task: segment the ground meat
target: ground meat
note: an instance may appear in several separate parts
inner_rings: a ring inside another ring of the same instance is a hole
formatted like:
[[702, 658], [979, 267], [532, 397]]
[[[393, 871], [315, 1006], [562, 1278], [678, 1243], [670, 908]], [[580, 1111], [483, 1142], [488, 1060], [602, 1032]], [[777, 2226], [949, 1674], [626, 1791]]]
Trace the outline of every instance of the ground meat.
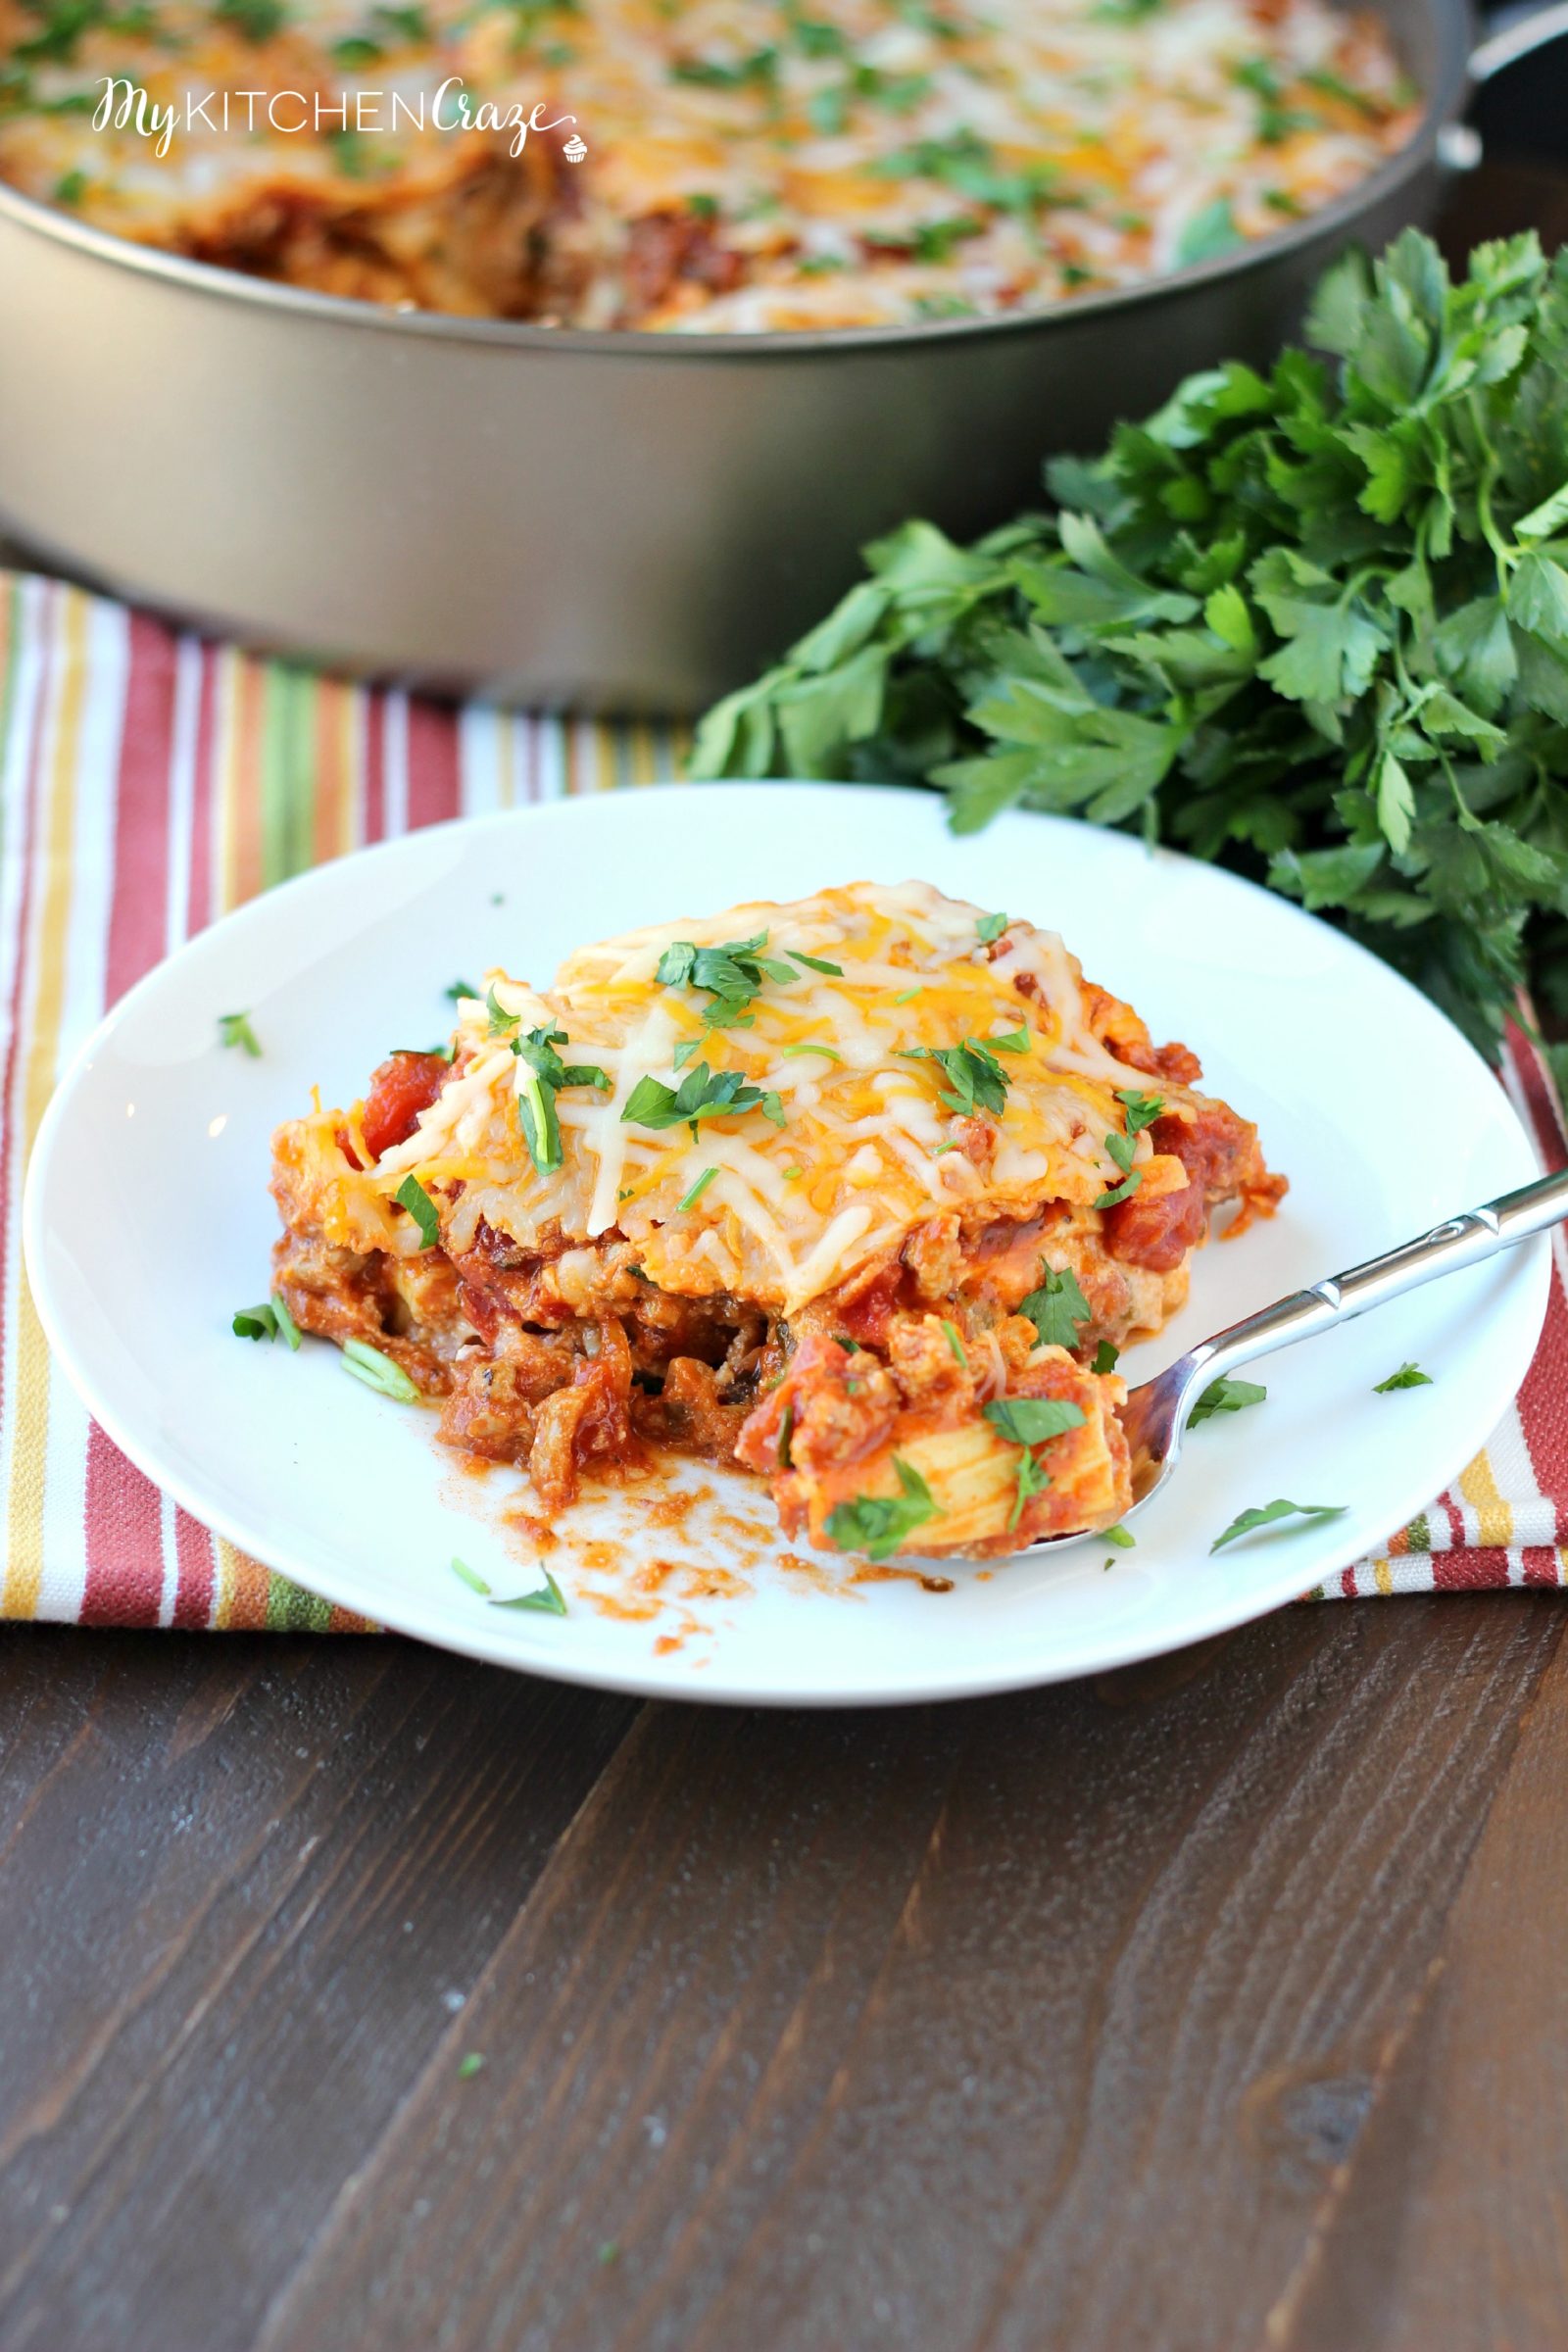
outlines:
[[529, 1476], [547, 1512], [564, 1508], [576, 1498], [579, 1470], [593, 1464], [640, 1467], [642, 1456], [630, 1421], [631, 1360], [624, 1334], [612, 1320], [593, 1327], [598, 1336], [598, 1352], [578, 1359], [570, 1388], [557, 1389], [537, 1409], [528, 1460]]
[[718, 1376], [710, 1365], [693, 1357], [675, 1357], [666, 1367], [662, 1389], [655, 1395], [634, 1390], [630, 1400], [633, 1427], [646, 1438], [719, 1463], [734, 1460], [737, 1441], [748, 1414], [748, 1404], [723, 1400]]
[[936, 1316], [900, 1316], [890, 1327], [887, 1344], [889, 1363], [905, 1405], [910, 1408], [963, 1410], [972, 1403], [974, 1387], [968, 1364], [956, 1349], [943, 1321]]
[[906, 1238], [901, 1255], [911, 1274], [916, 1295], [923, 1300], [934, 1303], [946, 1301], [955, 1296], [965, 1272], [965, 1257], [960, 1242], [960, 1220], [956, 1211], [949, 1211], [926, 1222]]

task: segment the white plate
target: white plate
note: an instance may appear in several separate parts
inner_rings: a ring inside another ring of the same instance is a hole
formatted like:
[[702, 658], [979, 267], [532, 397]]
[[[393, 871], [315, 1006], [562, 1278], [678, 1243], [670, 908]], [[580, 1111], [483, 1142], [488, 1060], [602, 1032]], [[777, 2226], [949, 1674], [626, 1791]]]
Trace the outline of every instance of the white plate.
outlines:
[[[786, 786], [698, 787], [572, 802], [421, 832], [324, 867], [255, 902], [199, 937], [133, 990], [90, 1041], [51, 1103], [28, 1174], [24, 1247], [47, 1337], [91, 1410], [132, 1460], [213, 1529], [320, 1595], [412, 1635], [545, 1675], [662, 1695], [774, 1703], [879, 1703], [1003, 1690], [1103, 1669], [1235, 1625], [1298, 1594], [1382, 1541], [1432, 1498], [1491, 1433], [1525, 1373], [1543, 1321], [1549, 1271], [1544, 1238], [1270, 1361], [1267, 1404], [1197, 1432], [1171, 1493], [1137, 1520], [1138, 1548], [1109, 1555], [1102, 1540], [979, 1570], [959, 1564], [946, 1592], [908, 1581], [854, 1583], [843, 1565], [789, 1563], [764, 1496], [729, 1473], [690, 1475], [708, 1493], [681, 1527], [649, 1519], [649, 1489], [590, 1497], [564, 1524], [548, 1561], [574, 1604], [565, 1619], [490, 1607], [449, 1572], [454, 1552], [507, 1595], [538, 1584], [538, 1549], [504, 1519], [526, 1492], [510, 1471], [468, 1477], [432, 1441], [433, 1416], [389, 1402], [345, 1375], [333, 1348], [242, 1343], [229, 1333], [231, 1311], [266, 1296], [274, 1215], [267, 1192], [270, 1131], [309, 1100], [353, 1101], [387, 1049], [446, 1033], [445, 985], [493, 963], [541, 981], [575, 945], [644, 923], [854, 880], [911, 878], [1059, 929], [1095, 976], [1202, 1056], [1206, 1085], [1259, 1122], [1269, 1160], [1293, 1181], [1279, 1217], [1198, 1257], [1188, 1309], [1126, 1365], [1146, 1377], [1204, 1333], [1536, 1174], [1532, 1150], [1494, 1075], [1425, 999], [1321, 922], [1220, 871], [1075, 823], [1011, 814], [971, 840], [948, 835], [941, 802], [922, 792]], [[1281, 1527], [1211, 1556], [1208, 1544], [1244, 1507], [1276, 1498], [1348, 1506], [1341, 1519]], [[249, 1008], [265, 1057], [219, 1049], [218, 1015]], [[1435, 1385], [1379, 1397], [1372, 1385], [1412, 1357]]]

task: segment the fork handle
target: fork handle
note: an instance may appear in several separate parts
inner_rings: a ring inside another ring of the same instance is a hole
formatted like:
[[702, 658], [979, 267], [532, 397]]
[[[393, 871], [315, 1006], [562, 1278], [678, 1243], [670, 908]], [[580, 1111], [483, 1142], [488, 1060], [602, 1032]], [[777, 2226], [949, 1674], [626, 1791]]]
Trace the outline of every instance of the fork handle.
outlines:
[[1491, 1256], [1568, 1217], [1568, 1172], [1567, 1168], [1446, 1220], [1414, 1240], [1291, 1296], [1223, 1330], [1194, 1351], [1195, 1360], [1212, 1376], [1362, 1314], [1428, 1282]]

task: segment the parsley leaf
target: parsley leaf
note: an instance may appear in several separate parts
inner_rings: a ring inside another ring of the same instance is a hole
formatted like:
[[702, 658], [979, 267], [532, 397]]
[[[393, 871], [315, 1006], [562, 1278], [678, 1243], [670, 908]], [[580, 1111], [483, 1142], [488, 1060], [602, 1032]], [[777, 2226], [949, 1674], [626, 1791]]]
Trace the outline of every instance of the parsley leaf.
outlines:
[[367, 1385], [401, 1402], [417, 1402], [419, 1392], [413, 1380], [392, 1358], [367, 1343], [351, 1339], [342, 1345], [341, 1359], [345, 1369]]
[[984, 915], [977, 920], [976, 928], [980, 941], [985, 944], [991, 944], [1000, 938], [1006, 928], [1008, 917], [1004, 911]]
[[967, 1370], [968, 1360], [961, 1338], [954, 1322], [947, 1318], [942, 1318], [942, 1328], [947, 1339], [950, 1349], [956, 1360]]
[[1433, 1384], [1431, 1376], [1424, 1373], [1412, 1362], [1405, 1362], [1393, 1374], [1373, 1387], [1373, 1394], [1383, 1394]]
[[422, 1247], [427, 1250], [437, 1248], [440, 1237], [439, 1217], [434, 1203], [416, 1177], [411, 1174], [393, 1196], [395, 1201], [413, 1216], [420, 1232]]
[[677, 1204], [678, 1212], [691, 1208], [719, 1173], [716, 1166], [710, 1166], [704, 1169]]
[[1091, 1369], [1097, 1376], [1103, 1376], [1113, 1371], [1119, 1359], [1119, 1350], [1108, 1342], [1102, 1340], [1098, 1345]]
[[1010, 1534], [1016, 1530], [1027, 1500], [1050, 1488], [1052, 1482], [1049, 1474], [1042, 1470], [1034, 1454], [1025, 1446], [1018, 1454], [1015, 1472], [1015, 1496], [1006, 1524], [1006, 1532]]
[[492, 1590], [488, 1583], [455, 1554], [450, 1561], [451, 1571], [475, 1593], [488, 1598]]
[[732, 1070], [713, 1073], [704, 1060], [687, 1072], [676, 1090], [647, 1074], [640, 1079], [622, 1109], [620, 1121], [660, 1130], [689, 1122], [695, 1139], [700, 1119], [736, 1115], [760, 1106], [766, 1108], [765, 1091], [744, 1081], [742, 1073]]
[[900, 1496], [861, 1496], [836, 1506], [826, 1520], [826, 1532], [831, 1542], [841, 1549], [861, 1551], [874, 1562], [890, 1556], [911, 1533], [937, 1515], [938, 1506], [925, 1480], [908, 1462], [895, 1455], [893, 1465], [901, 1490]]
[[1189, 1418], [1189, 1428], [1196, 1428], [1203, 1421], [1218, 1414], [1235, 1412], [1264, 1401], [1268, 1393], [1264, 1386], [1222, 1376], [1209, 1385], [1201, 1394]]
[[480, 991], [470, 984], [460, 979], [450, 984], [443, 993], [453, 1004], [466, 1000], [480, 1001]]
[[794, 950], [785, 951], [794, 961], [828, 976], [843, 976], [843, 967], [837, 963]]
[[549, 1571], [541, 1567], [543, 1584], [532, 1592], [507, 1598], [493, 1599], [492, 1606], [521, 1611], [535, 1611], [563, 1616], [568, 1615], [567, 1604], [558, 1584]]
[[246, 1011], [220, 1015], [218, 1023], [220, 1044], [225, 1048], [241, 1048], [248, 1057], [259, 1058], [262, 1054], [262, 1048]]
[[769, 936], [765, 931], [751, 938], [700, 949], [692, 942], [675, 942], [662, 955], [655, 974], [661, 984], [669, 987], [687, 987], [707, 993], [714, 1000], [702, 1014], [706, 1027], [750, 1026], [742, 1015], [767, 978], [785, 986], [800, 976], [784, 961], [760, 955]]
[[1027, 1051], [1027, 1028], [1021, 1025], [1018, 1031], [982, 1041], [969, 1036], [956, 1048], [937, 1049], [922, 1047], [904, 1050], [902, 1058], [928, 1059], [938, 1064], [948, 1081], [948, 1090], [941, 1093], [939, 1099], [948, 1108], [960, 1115], [972, 1115], [981, 1108], [1001, 1117], [1004, 1109], [1009, 1078], [996, 1058], [996, 1050], [1014, 1053]]
[[512, 1048], [524, 1067], [519, 1075], [518, 1106], [519, 1122], [535, 1170], [547, 1175], [564, 1164], [556, 1097], [561, 1089], [588, 1085], [602, 1092], [610, 1091], [612, 1081], [600, 1065], [564, 1064], [555, 1048], [567, 1042], [565, 1031], [539, 1027], [512, 1039]]
[[1123, 1175], [1122, 1183], [1101, 1195], [1092, 1204], [1099, 1210], [1114, 1206], [1132, 1196], [1142, 1185], [1143, 1170], [1133, 1166], [1136, 1138], [1160, 1115], [1164, 1107], [1162, 1098], [1130, 1090], [1116, 1090], [1118, 1100], [1125, 1105], [1126, 1133], [1112, 1131], [1104, 1137], [1105, 1150]]
[[1040, 1444], [1084, 1424], [1085, 1416], [1079, 1405], [1063, 1398], [1004, 1397], [984, 1404], [983, 1415], [1005, 1440], [1024, 1447]]
[[1035, 1324], [1038, 1345], [1055, 1345], [1071, 1350], [1077, 1347], [1080, 1327], [1092, 1319], [1092, 1311], [1072, 1269], [1056, 1269], [1042, 1261], [1042, 1284], [1022, 1299], [1017, 1311]]
[[1290, 1517], [1324, 1519], [1342, 1515], [1348, 1506], [1326, 1506], [1302, 1505], [1281, 1498], [1267, 1504], [1244, 1510], [1209, 1546], [1212, 1553], [1259, 1528]]
[[233, 1314], [231, 1327], [234, 1335], [253, 1341], [275, 1338], [278, 1327], [276, 1312], [272, 1304], [265, 1302], [257, 1306], [237, 1311]]

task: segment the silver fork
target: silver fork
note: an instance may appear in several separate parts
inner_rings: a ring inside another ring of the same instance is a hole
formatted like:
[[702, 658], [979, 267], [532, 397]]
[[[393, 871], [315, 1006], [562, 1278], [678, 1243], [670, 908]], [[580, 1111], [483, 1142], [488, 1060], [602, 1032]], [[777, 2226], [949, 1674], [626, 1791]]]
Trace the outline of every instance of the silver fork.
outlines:
[[[1568, 1170], [1540, 1180], [1443, 1223], [1420, 1237], [1264, 1308], [1199, 1344], [1154, 1378], [1131, 1390], [1121, 1415], [1132, 1457], [1133, 1503], [1124, 1518], [1143, 1507], [1171, 1477], [1194, 1405], [1214, 1381], [1267, 1353], [1344, 1323], [1428, 1282], [1488, 1258], [1568, 1216]], [[1027, 1548], [1043, 1548], [1083, 1538], [1065, 1535], [1041, 1539]]]

